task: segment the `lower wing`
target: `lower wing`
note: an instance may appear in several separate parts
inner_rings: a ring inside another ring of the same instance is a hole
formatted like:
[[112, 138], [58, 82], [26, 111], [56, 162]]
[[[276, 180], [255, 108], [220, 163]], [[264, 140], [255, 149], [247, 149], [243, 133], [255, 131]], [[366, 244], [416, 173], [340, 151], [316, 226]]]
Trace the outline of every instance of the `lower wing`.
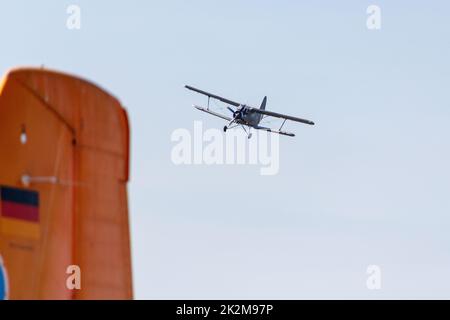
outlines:
[[252, 127], [259, 130], [263, 130], [268, 132], [275, 133], [282, 135], [290, 136], [291, 137], [295, 137], [295, 134], [292, 133], [279, 130], [276, 130], [271, 128], [258, 126], [257, 126]]
[[195, 108], [199, 110], [215, 116], [221, 118], [225, 120], [230, 121], [233, 119], [229, 117], [218, 113], [210, 110], [206, 108], [195, 105], [193, 105]]

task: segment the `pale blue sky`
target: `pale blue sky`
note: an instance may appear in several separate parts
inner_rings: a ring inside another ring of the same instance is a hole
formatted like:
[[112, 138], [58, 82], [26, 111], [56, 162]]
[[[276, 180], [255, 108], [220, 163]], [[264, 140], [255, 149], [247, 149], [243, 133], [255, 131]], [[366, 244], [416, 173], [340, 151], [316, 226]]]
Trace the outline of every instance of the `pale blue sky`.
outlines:
[[[77, 74], [99, 84], [118, 97], [129, 111], [132, 130], [132, 176], [130, 195], [134, 280], [136, 298], [442, 298], [450, 298], [450, 140], [450, 25], [449, 20], [450, 4], [446, 1], [236, 1], [121, 1], [23, 1], [2, 1], [0, 13], [1, 54], [0, 71], [23, 65], [45, 66]], [[317, 122], [315, 127], [290, 124], [289, 129], [297, 134], [296, 138], [281, 137], [280, 173], [273, 177], [260, 176], [258, 167], [250, 166], [175, 166], [170, 159], [172, 131], [177, 128], [193, 128], [193, 120], [203, 120], [207, 128], [222, 128], [223, 122], [191, 109], [191, 103], [204, 103], [204, 99], [183, 89], [183, 84], [191, 84], [257, 106], [264, 95], [268, 96], [268, 109], [309, 118]], [[371, 4], [380, 5], [382, 12], [382, 30], [370, 32], [366, 27], [366, 7]], [[382, 290], [372, 292], [366, 288], [366, 269], [372, 263], [382, 268]], [[66, 26], [68, 4], [79, 4], [82, 11], [82, 30], [69, 32]]]

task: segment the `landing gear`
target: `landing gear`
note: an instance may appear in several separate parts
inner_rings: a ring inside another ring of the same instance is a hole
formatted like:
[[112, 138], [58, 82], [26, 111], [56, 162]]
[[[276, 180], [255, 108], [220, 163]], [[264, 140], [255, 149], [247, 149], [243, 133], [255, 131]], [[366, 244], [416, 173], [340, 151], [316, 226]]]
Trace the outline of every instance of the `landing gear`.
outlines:
[[252, 127], [248, 126], [248, 132], [246, 129], [246, 125], [238, 124], [238, 125], [242, 126], [241, 127], [247, 135], [248, 139], [250, 139], [252, 137], [251, 128]]
[[227, 126], [224, 126], [223, 131], [226, 132], [228, 128]]
[[243, 129], [247, 135], [247, 136], [249, 140], [252, 136], [251, 129], [250, 125], [248, 128], [248, 133], [247, 130], [246, 131], [245, 126], [242, 126]]

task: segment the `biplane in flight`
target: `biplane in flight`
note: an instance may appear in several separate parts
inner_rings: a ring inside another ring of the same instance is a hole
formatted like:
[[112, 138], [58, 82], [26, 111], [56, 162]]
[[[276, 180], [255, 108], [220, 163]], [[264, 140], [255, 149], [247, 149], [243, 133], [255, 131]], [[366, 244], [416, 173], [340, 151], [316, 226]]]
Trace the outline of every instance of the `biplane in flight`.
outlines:
[[[264, 98], [259, 109], [230, 100], [214, 94], [186, 85], [185, 88], [204, 95], [208, 97], [208, 104], [206, 108], [196, 105], [192, 105], [197, 109], [223, 119], [230, 122], [223, 127], [224, 133], [229, 129], [241, 126], [250, 139], [252, 135], [250, 131], [251, 129], [264, 130], [270, 132], [293, 137], [296, 135], [292, 133], [281, 130], [282, 129], [287, 120], [298, 122], [310, 125], [314, 125], [313, 121], [269, 111], [265, 110], [267, 101], [267, 97]], [[232, 116], [223, 115], [210, 109], [210, 100], [211, 98], [222, 102], [228, 105], [227, 108], [232, 114]], [[267, 117], [271, 117], [283, 119], [283, 121], [279, 129], [274, 129], [260, 125], [260, 121]]]

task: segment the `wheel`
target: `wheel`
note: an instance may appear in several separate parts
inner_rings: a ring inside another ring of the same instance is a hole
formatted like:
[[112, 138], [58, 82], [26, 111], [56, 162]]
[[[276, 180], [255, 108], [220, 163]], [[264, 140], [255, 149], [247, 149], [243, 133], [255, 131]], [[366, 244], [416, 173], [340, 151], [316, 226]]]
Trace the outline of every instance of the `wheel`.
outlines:
[[248, 135], [248, 139], [250, 139], [252, 137], [252, 133], [249, 133]]
[[226, 127], [228, 126], [224, 126], [223, 131], [226, 132], [228, 128]]

